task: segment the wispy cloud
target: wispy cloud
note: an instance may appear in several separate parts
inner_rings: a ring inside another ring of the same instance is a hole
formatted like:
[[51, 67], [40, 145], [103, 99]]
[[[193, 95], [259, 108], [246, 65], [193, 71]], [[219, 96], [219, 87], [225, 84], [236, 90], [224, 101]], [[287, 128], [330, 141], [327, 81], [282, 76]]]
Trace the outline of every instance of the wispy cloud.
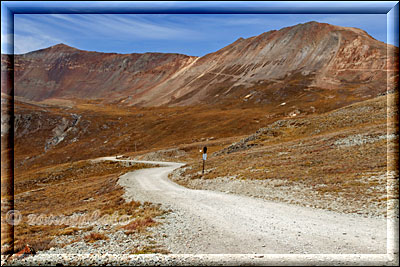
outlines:
[[33, 22], [26, 18], [18, 18], [18, 15], [16, 15], [14, 26], [15, 30], [14, 39], [14, 53], [19, 54], [28, 52], [50, 46], [61, 42], [68, 43], [68, 38], [60, 38], [60, 34], [54, 34], [54, 23], [53, 25], [41, 22]]
[[51, 36], [56, 40], [64, 40], [70, 38], [72, 42], [78, 37], [90, 39], [107, 38], [111, 38], [119, 40], [127, 39], [138, 40], [162, 40], [185, 39], [196, 36], [196, 32], [182, 25], [156, 23], [149, 21], [145, 21], [134, 15], [87, 14], [42, 14], [40, 15], [16, 15], [15, 22], [15, 27], [20, 36], [19, 41], [23, 41], [24, 36], [30, 40], [33, 38], [39, 39], [43, 38], [48, 40]]
[[43, 35], [39, 38], [34, 36], [22, 36], [18, 34], [15, 34], [14, 39], [14, 52], [15, 54], [19, 54], [26, 53], [31, 51], [40, 49], [42, 48], [51, 46], [55, 44], [64, 42], [63, 40], [57, 39]]
[[100, 33], [105, 33], [114, 35], [119, 34], [123, 35], [128, 34], [138, 39], [158, 39], [160, 40], [181, 38], [185, 39], [192, 35], [195, 35], [195, 32], [181, 25], [162, 24], [160, 23], [157, 24], [149, 21], [144, 21], [139, 19], [134, 15], [114, 16], [116, 15], [98, 15], [92, 20], [87, 22], [90, 29], [94, 29]]

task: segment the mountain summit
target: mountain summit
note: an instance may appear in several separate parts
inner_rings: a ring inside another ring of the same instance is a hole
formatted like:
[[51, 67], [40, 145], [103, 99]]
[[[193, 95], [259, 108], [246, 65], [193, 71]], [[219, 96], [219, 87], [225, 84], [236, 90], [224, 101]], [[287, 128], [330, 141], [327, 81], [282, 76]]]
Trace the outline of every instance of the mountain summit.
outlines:
[[191, 105], [201, 103], [252, 104], [275, 104], [295, 100], [310, 103], [317, 101], [352, 99], [352, 101], [373, 97], [393, 88], [393, 84], [398, 76], [398, 48], [376, 40], [360, 29], [337, 26], [313, 21], [267, 32], [247, 39], [240, 38], [228, 46], [200, 58], [177, 54], [150, 53], [140, 54], [124, 54], [89, 52], [80, 50], [61, 44], [15, 57], [15, 94], [36, 101], [51, 98], [72, 98], [99, 99], [104, 101], [134, 105], [154, 106], [163, 105]]
[[[314, 22], [310, 22], [284, 28], [278, 31], [270, 31], [257, 36], [246, 39], [240, 39], [216, 52], [207, 55], [199, 59], [190, 69], [166, 83], [165, 88], [169, 88], [168, 93], [161, 93], [149, 101], [160, 101], [167, 104], [173, 99], [173, 103], [182, 104], [191, 104], [201, 101], [221, 101], [233, 98], [244, 97], [250, 94], [250, 100], [267, 103], [279, 99], [283, 102], [288, 96], [293, 97], [308, 94], [304, 92], [330, 90], [327, 94], [335, 94], [339, 91], [344, 91], [348, 94], [361, 96], [375, 95], [386, 91], [386, 79], [393, 80], [398, 70], [398, 64], [394, 57], [386, 56], [393, 55], [398, 59], [398, 48], [386, 44], [376, 40], [362, 30], [354, 28], [349, 28]], [[159, 88], [160, 92], [167, 91]], [[311, 98], [318, 97], [314, 94]]]

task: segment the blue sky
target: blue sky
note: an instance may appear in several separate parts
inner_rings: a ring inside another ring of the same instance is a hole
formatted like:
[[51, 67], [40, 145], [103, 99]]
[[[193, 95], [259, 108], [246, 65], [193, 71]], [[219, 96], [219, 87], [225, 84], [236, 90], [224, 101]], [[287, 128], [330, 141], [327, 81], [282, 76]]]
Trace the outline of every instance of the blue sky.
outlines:
[[[386, 14], [14, 14], [14, 53], [19, 54], [62, 43], [84, 50], [106, 52], [128, 53], [163, 52], [179, 53], [196, 56], [202, 56], [208, 53], [216, 51], [233, 42], [240, 37], [246, 38], [257, 35], [270, 30], [278, 30], [285, 27], [314, 20], [342, 26], [361, 28], [378, 40], [386, 42], [386, 29], [387, 25]], [[229, 2], [209, 3], [209, 5], [229, 6]], [[180, 3], [168, 2], [169, 6], [180, 5]], [[118, 2], [114, 2], [110, 5], [118, 5]], [[103, 5], [110, 2], [102, 2]], [[241, 2], [233, 2], [237, 4]]]

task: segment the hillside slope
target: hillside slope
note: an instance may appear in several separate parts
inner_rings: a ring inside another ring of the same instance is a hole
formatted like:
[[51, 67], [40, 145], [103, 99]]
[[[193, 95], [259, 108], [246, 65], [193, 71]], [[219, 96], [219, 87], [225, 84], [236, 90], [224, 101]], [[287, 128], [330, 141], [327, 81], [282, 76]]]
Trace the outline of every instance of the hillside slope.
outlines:
[[[322, 101], [326, 98], [332, 98], [336, 101], [341, 101], [345, 98], [363, 99], [372, 97], [394, 87], [387, 88], [387, 83], [392, 84], [398, 75], [398, 48], [388, 45], [376, 40], [360, 29], [340, 27], [323, 23], [310, 22], [281, 29], [277, 31], [270, 31], [257, 36], [246, 39], [241, 38], [230, 45], [216, 52], [205, 56], [196, 61], [190, 69], [173, 79], [167, 81], [158, 87], [162, 88], [166, 87], [170, 88], [166, 95], [163, 90], [159, 89], [160, 93], [156, 98], [149, 98], [149, 102], [154, 101], [161, 103], [171, 103], [179, 105], [186, 105], [201, 102], [215, 102], [240, 100], [258, 103], [274, 103], [289, 101], [294, 99], [309, 102], [315, 102]], [[396, 55], [391, 57], [386, 55]]]
[[[48, 48], [21, 55], [15, 55], [15, 94], [30, 100], [39, 101], [54, 98], [65, 98], [116, 100], [130, 96], [137, 96], [143, 94], [148, 90], [169, 78], [175, 73], [192, 62], [196, 58], [184, 55], [176, 54], [151, 53], [139, 54], [124, 54], [89, 52], [76, 49], [63, 44], [59, 44]], [[1, 60], [8, 60], [5, 56]]]
[[258, 130], [254, 133], [222, 149], [209, 147], [210, 154], [206, 164], [206, 172], [202, 176], [202, 162], [197, 155], [189, 165], [177, 170], [171, 178], [177, 182], [190, 188], [223, 191], [266, 199], [350, 213], [358, 213], [367, 216], [384, 216], [394, 211], [393, 205], [398, 198], [398, 114], [398, 107], [391, 101], [398, 98], [398, 94], [390, 94], [347, 106], [327, 113], [299, 118], [289, 118], [276, 121]]

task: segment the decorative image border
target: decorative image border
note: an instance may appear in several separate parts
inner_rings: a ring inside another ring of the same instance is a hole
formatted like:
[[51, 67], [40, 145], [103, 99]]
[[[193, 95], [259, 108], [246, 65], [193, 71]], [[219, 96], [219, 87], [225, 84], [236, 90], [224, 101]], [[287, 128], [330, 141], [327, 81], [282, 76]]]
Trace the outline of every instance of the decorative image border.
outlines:
[[[82, 1], [78, 4], [73, 1], [22, 1], [18, 2], [2, 1], [1, 6], [2, 25], [1, 29], [2, 37], [7, 39], [1, 51], [12, 56], [14, 52], [14, 14], [21, 14], [155, 14], [387, 14], [387, 43], [399, 44], [399, 1], [362, 1], [358, 2], [336, 1], [318, 2], [310, 1], [225, 1], [184, 1], [180, 2], [158, 1], [145, 2], [135, 1]], [[158, 256], [161, 264], [171, 264], [179, 258], [189, 265], [203, 264], [234, 265], [244, 264], [261, 265], [291, 265], [295, 264], [316, 265], [322, 264], [343, 265], [396, 265], [399, 261], [399, 242], [398, 218], [387, 219], [387, 254], [247, 254], [220, 254], [188, 255], [170, 254]], [[3, 218], [3, 209], [13, 210], [13, 193], [7, 197], [3, 189], [10, 185], [8, 193], [13, 191], [13, 153], [8, 153], [2, 160], [1, 174], [2, 194], [1, 205]], [[10, 94], [8, 114], [9, 118], [8, 137], [10, 141], [9, 145], [13, 148], [14, 110], [13, 105], [14, 99], [13, 64], [10, 65], [10, 77], [2, 77], [2, 86], [10, 86], [9, 90]], [[151, 255], [121, 255], [115, 258], [115, 264], [124, 264], [123, 260], [125, 256], [136, 264], [146, 264], [146, 259]], [[142, 262], [135, 262], [135, 258], [140, 258]], [[73, 255], [84, 258], [88, 255]], [[10, 80], [3, 83], [3, 78]], [[91, 264], [88, 257], [86, 264]], [[2, 237], [4, 224], [2, 222]], [[8, 165], [10, 169], [6, 169]]]

